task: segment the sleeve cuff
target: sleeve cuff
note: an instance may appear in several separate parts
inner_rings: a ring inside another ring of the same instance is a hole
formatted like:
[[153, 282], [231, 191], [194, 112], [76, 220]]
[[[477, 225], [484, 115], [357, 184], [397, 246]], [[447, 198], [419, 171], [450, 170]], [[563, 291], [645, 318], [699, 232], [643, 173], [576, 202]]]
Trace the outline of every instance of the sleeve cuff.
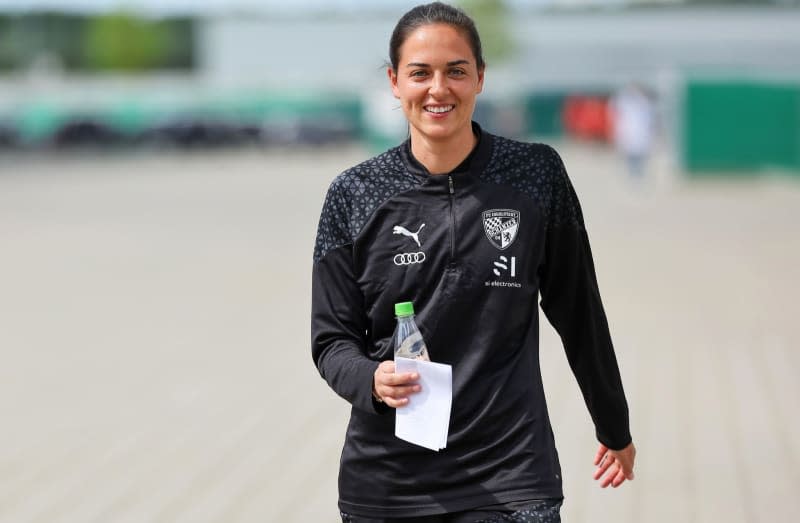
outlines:
[[598, 441], [608, 448], [608, 449], [617, 451], [626, 448], [632, 442], [632, 438], [630, 434], [626, 434], [624, 437], [617, 439], [604, 437], [598, 433], [597, 436]]

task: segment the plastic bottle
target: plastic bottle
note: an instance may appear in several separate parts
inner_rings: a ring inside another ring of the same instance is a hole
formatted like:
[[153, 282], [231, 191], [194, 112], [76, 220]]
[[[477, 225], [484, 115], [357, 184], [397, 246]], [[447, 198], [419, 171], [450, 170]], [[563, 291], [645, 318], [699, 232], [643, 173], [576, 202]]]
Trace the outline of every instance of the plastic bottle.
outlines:
[[393, 337], [395, 349], [395, 358], [400, 357], [430, 361], [428, 351], [424, 341], [414, 319], [414, 310], [412, 302], [403, 302], [395, 304], [395, 312], [397, 319], [397, 325]]

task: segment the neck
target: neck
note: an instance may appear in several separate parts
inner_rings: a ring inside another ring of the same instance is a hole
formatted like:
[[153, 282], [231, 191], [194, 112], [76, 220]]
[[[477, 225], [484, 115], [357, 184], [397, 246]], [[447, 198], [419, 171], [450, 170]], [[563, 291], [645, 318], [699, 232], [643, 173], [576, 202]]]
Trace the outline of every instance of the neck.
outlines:
[[477, 143], [477, 139], [470, 126], [456, 136], [440, 141], [429, 139], [411, 130], [411, 151], [415, 158], [432, 174], [445, 174], [450, 172], [462, 162], [470, 153]]

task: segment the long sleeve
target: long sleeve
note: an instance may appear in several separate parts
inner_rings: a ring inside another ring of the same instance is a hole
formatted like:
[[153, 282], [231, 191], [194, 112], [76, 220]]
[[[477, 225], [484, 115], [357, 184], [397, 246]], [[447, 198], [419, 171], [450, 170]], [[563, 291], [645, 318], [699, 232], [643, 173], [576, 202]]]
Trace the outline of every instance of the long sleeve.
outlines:
[[540, 272], [541, 305], [548, 319], [561, 337], [570, 366], [577, 380], [594, 423], [598, 440], [609, 448], [616, 450], [624, 448], [631, 442], [628, 409], [606, 317], [601, 300], [588, 238], [578, 200], [559, 157], [558, 160], [559, 172], [554, 185], [546, 237], [545, 260]]
[[367, 320], [363, 308], [363, 299], [354, 274], [352, 254], [352, 241], [349, 236], [348, 207], [346, 197], [334, 181], [328, 192], [320, 219], [315, 248], [312, 281], [311, 342], [313, 359], [321, 375], [335, 392], [357, 408], [371, 412], [377, 412], [381, 409], [375, 403], [372, 396], [373, 375], [379, 363], [367, 357], [365, 351]]

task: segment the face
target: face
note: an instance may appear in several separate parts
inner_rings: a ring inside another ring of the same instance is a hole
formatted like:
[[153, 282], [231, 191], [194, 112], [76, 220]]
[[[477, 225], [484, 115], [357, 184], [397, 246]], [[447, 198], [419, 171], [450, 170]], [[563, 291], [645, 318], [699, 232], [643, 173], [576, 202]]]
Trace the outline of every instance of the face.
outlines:
[[396, 73], [390, 66], [388, 73], [394, 95], [401, 101], [403, 110], [411, 128], [412, 137], [419, 136], [432, 141], [444, 141], [464, 138], [472, 135], [471, 120], [477, 95], [482, 91], [484, 75], [482, 70], [478, 70], [475, 57], [466, 38], [454, 27], [444, 24], [424, 25], [411, 33], [400, 48], [398, 67]]

